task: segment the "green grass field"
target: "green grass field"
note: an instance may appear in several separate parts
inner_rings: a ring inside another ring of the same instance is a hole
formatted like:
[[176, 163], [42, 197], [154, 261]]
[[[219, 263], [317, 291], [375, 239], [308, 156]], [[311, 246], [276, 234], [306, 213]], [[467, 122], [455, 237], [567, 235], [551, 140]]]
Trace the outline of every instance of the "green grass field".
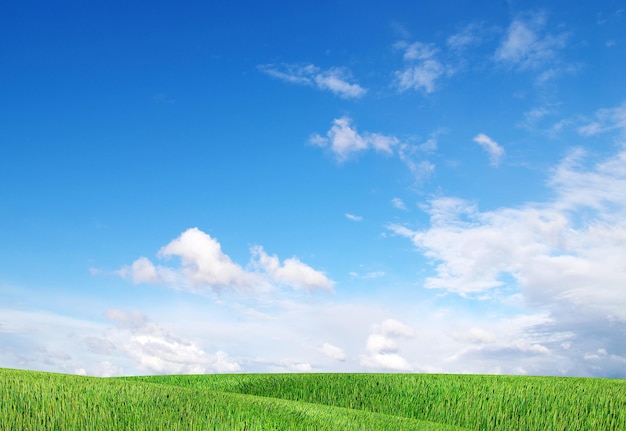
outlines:
[[281, 374], [183, 375], [116, 378], [99, 378], [4, 369], [0, 369], [0, 430], [306, 430], [626, 430], [626, 380], [608, 379], [466, 375], [364, 374]]

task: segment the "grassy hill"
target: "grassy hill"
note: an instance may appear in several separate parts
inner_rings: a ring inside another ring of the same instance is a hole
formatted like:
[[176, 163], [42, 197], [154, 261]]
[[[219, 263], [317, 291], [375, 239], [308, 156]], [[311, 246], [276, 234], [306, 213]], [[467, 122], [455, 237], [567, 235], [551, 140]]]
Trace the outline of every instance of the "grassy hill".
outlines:
[[0, 430], [159, 430], [430, 430], [626, 430], [626, 380], [540, 377], [457, 375], [360, 374], [268, 374], [151, 376], [119, 378], [98, 378], [5, 369], [0, 369]]

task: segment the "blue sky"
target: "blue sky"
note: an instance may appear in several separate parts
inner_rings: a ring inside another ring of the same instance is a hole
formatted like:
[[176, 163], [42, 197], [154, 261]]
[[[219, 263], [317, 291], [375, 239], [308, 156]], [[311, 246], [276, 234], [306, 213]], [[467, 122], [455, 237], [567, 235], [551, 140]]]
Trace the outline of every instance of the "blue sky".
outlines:
[[195, 372], [376, 371], [535, 374], [626, 377], [626, 85], [626, 4], [609, 2], [369, 2], [339, 1], [207, 4], [203, 2], [20, 2], [5, 6], [0, 20], [2, 101], [0, 118], [0, 366], [103, 376]]

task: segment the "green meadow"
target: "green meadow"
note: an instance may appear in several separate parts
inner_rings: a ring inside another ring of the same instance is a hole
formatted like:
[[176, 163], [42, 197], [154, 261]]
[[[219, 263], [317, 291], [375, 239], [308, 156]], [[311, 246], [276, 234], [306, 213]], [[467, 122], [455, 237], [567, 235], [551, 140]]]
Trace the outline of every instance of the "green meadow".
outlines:
[[6, 369], [0, 369], [0, 430], [302, 430], [626, 430], [626, 380], [577, 378], [475, 375], [383, 374], [265, 374], [148, 376], [117, 378], [99, 378]]

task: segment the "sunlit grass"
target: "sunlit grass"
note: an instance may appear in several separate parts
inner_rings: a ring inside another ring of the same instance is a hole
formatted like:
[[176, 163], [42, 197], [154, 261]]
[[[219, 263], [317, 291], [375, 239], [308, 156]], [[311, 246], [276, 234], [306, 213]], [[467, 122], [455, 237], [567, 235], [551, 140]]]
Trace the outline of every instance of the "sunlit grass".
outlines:
[[626, 380], [608, 379], [467, 375], [366, 374], [265, 374], [152, 376], [119, 378], [98, 378], [5, 369], [0, 369], [0, 430], [295, 430], [479, 430], [626, 430]]
[[626, 380], [561, 377], [543, 377], [476, 375], [382, 374], [253, 374], [247, 375], [174, 376], [139, 377], [134, 379], [190, 387], [195, 387], [309, 402], [381, 413], [459, 426], [475, 430], [626, 430]]
[[411, 419], [323, 405], [257, 396], [222, 392], [199, 387], [185, 387], [110, 378], [108, 379], [23, 371], [0, 369], [0, 430], [28, 431], [57, 430], [299, 430], [386, 430], [397, 431], [420, 430], [431, 431], [454, 430], [459, 428], [439, 425]]

